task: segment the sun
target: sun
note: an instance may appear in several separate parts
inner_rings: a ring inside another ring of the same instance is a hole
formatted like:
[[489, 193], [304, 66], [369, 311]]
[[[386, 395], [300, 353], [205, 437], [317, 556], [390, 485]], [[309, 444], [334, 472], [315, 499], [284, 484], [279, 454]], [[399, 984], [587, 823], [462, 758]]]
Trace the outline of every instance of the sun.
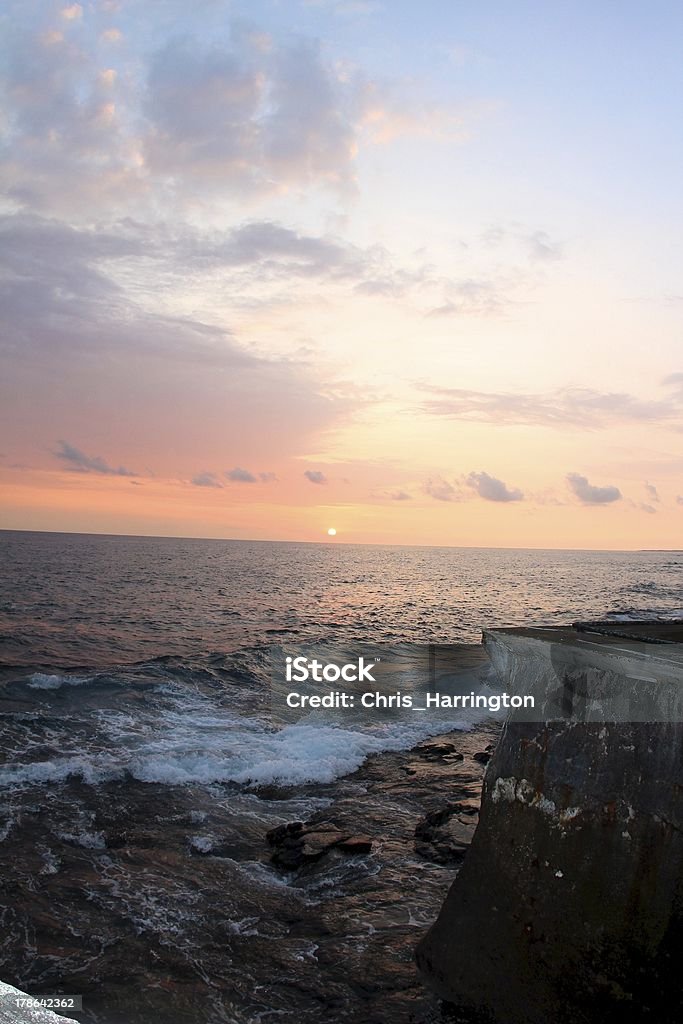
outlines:
[[332, 537], [336, 536], [337, 532], [337, 530], [333, 527], [331, 527], [327, 530], [328, 536]]

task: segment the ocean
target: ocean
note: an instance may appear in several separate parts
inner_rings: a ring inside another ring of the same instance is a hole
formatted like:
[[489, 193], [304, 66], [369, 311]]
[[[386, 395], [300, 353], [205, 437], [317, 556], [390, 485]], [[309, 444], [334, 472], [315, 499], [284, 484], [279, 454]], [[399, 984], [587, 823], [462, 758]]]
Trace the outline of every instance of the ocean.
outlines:
[[[413, 963], [413, 947], [435, 917], [474, 831], [481, 780], [501, 723], [478, 713], [447, 712], [417, 721], [371, 719], [345, 723], [318, 710], [291, 724], [276, 723], [270, 714], [269, 653], [272, 644], [455, 644], [465, 670], [486, 664], [479, 642], [483, 626], [565, 623], [577, 619], [681, 616], [683, 607], [683, 553], [554, 551], [310, 544], [0, 532], [0, 686], [2, 741], [0, 772], [0, 978], [31, 993], [82, 993], [84, 1010], [74, 1018], [93, 1024], [202, 1024], [206, 1022], [417, 1022], [437, 1019], [439, 1009], [418, 982]], [[289, 862], [273, 829], [297, 822], [310, 822], [309, 854]], [[326, 846], [325, 831], [359, 840]]]

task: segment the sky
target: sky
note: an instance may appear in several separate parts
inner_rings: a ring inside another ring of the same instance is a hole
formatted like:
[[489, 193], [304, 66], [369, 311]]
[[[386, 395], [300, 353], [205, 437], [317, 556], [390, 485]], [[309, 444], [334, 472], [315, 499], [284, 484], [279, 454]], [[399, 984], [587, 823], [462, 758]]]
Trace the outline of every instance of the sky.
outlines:
[[6, 0], [0, 12], [0, 309], [0, 527], [12, 529], [367, 543], [624, 549], [681, 547], [683, 519], [683, 245], [681, 224], [683, 6], [675, 2], [502, 0], [192, 0]]

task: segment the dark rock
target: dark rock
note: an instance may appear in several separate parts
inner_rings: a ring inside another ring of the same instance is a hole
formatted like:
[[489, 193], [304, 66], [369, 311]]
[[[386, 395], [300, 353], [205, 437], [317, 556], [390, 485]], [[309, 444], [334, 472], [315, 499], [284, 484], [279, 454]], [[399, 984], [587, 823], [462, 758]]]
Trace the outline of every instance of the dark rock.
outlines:
[[339, 831], [311, 831], [302, 833], [301, 840], [302, 844], [300, 848], [303, 856], [316, 858], [324, 853], [330, 848], [338, 844], [343, 839], [343, 834]]
[[338, 849], [346, 853], [353, 854], [364, 854], [372, 852], [373, 840], [367, 836], [359, 835], [350, 837], [341, 841], [338, 845]]
[[482, 764], [488, 764], [492, 757], [492, 753], [488, 751], [475, 752], [472, 759]]
[[476, 802], [471, 801], [448, 804], [442, 808], [428, 813], [417, 825], [415, 831], [415, 850], [417, 854], [432, 862], [442, 864], [457, 863], [462, 860], [472, 840], [478, 819]]
[[415, 747], [413, 752], [425, 761], [438, 761], [448, 759], [449, 761], [458, 760], [463, 760], [463, 755], [459, 753], [456, 746], [453, 742], [440, 740], [438, 741], [426, 741]]
[[[417, 962], [425, 983], [445, 1001], [496, 1024], [596, 1024], [680, 1023], [683, 1018], [683, 982], [679, 968], [683, 934], [683, 647], [677, 643], [649, 651], [644, 643], [576, 642], [568, 629], [495, 631], [484, 636], [495, 667], [514, 693], [534, 693], [536, 722], [512, 712], [486, 774], [480, 822], [470, 849], [436, 921], [417, 948]], [[443, 811], [420, 822], [420, 842], [437, 849], [446, 816]], [[647, 697], [650, 717], [634, 720], [631, 709]], [[614, 701], [627, 710], [614, 721]]]
[[272, 863], [287, 870], [294, 870], [316, 861], [334, 849], [349, 855], [371, 852], [372, 840], [366, 836], [353, 834], [343, 830], [332, 822], [293, 822], [276, 828], [267, 833], [267, 841], [275, 848], [271, 858]]
[[303, 821], [295, 821], [275, 827], [266, 833], [267, 842], [272, 846], [277, 846], [282, 844], [286, 839], [300, 834], [304, 827]]

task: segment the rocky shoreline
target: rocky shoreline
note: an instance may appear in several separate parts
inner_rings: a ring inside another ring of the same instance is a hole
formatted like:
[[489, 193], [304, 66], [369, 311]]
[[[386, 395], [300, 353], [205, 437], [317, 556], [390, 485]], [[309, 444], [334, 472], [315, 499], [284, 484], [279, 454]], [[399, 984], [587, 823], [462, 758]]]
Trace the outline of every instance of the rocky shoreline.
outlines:
[[[484, 771], [498, 732], [494, 723], [428, 740], [412, 750], [371, 755], [358, 771], [336, 782], [247, 794], [236, 786], [172, 787], [126, 780], [90, 786], [78, 779], [23, 795], [21, 809], [0, 848], [0, 901], [4, 907], [4, 935], [0, 951], [0, 977], [33, 993], [58, 991], [83, 994], [85, 1011], [76, 1018], [90, 1024], [159, 1024], [172, 1016], [174, 1024], [266, 1020], [273, 1013], [309, 1024], [336, 1021], [352, 1024], [407, 1024], [435, 1019], [440, 1005], [419, 980], [414, 961], [415, 943], [436, 916], [475, 830]], [[82, 822], [79, 828], [63, 824], [67, 815]]]

